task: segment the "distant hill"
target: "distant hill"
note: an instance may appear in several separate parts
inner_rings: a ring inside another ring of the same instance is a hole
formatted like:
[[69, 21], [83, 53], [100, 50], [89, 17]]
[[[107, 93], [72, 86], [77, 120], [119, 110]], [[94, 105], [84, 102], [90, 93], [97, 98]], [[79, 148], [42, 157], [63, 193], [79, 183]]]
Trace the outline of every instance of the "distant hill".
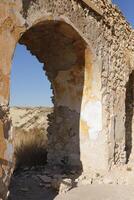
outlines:
[[45, 107], [11, 107], [10, 110], [10, 115], [12, 120], [12, 124], [14, 128], [18, 128], [22, 129], [26, 131], [29, 131], [30, 129], [39, 128], [47, 129], [48, 125], [48, 121], [47, 116], [49, 114], [53, 111], [53, 108]]
[[42, 165], [46, 164], [47, 154], [47, 144], [48, 140], [47, 135], [48, 119], [47, 115], [51, 113], [53, 110], [53, 108], [43, 107], [11, 107], [10, 110], [10, 116], [12, 120], [12, 128], [13, 126], [12, 132], [13, 140], [12, 140], [14, 148], [14, 156], [15, 168], [24, 167], [28, 166], [29, 167], [38, 165]]

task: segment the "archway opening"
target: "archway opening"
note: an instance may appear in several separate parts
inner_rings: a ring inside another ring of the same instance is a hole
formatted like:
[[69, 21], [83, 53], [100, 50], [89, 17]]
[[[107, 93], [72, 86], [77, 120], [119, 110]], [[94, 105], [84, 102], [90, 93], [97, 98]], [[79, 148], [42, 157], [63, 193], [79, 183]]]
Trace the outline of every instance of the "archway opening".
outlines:
[[134, 134], [133, 136], [134, 132], [134, 72], [133, 70], [129, 77], [129, 79], [126, 85], [126, 92], [125, 109], [126, 113], [125, 130], [125, 138], [126, 154], [126, 163], [127, 163], [132, 160], [134, 159], [133, 151], [134, 145], [133, 147], [134, 143]]
[[24, 45], [17, 44], [15, 51], [12, 65], [11, 76], [10, 99], [10, 114], [12, 122], [13, 144], [14, 148], [14, 152], [15, 168], [17, 169], [25, 167], [29, 167], [46, 164], [47, 150], [46, 151], [47, 145], [47, 130], [48, 124], [47, 119], [47, 115], [51, 113], [53, 105], [51, 101], [52, 92], [50, 88], [50, 83], [47, 78], [44, 74], [43, 69], [43, 64], [38, 61], [36, 57], [29, 52]]

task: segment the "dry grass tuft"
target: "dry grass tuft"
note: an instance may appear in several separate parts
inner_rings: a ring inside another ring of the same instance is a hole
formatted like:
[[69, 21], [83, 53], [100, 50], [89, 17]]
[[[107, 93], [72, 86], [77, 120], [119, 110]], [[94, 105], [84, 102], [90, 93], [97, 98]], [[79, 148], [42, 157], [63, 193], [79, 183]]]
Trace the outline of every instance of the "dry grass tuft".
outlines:
[[41, 129], [35, 128], [27, 132], [28, 131], [21, 130], [16, 128], [15, 131], [15, 135], [13, 143], [14, 143], [14, 152], [15, 166], [16, 168], [23, 167], [29, 167], [46, 164], [47, 156], [47, 149], [46, 151], [47, 145], [47, 134], [45, 130], [43, 129]]

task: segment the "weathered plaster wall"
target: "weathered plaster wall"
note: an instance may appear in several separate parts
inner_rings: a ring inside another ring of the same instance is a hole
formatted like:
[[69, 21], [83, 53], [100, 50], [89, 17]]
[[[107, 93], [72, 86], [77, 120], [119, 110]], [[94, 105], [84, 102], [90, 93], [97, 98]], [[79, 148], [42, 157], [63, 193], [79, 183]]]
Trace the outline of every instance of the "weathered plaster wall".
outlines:
[[17, 15], [16, 14], [15, 9], [17, 9], [19, 14], [19, 7], [14, 3], [16, 2], [6, 1], [1, 1], [0, 4], [0, 57], [0, 198], [5, 198], [6, 193], [7, 189], [7, 185], [9, 182], [10, 174], [12, 166], [12, 157], [13, 151], [10, 139], [10, 134], [9, 130], [10, 126], [10, 122], [8, 109], [9, 93], [10, 69], [12, 61], [12, 58], [18, 34], [21, 28], [21, 22], [17, 28], [17, 23], [19, 23], [19, 20]]
[[[125, 111], [126, 85], [130, 74], [134, 68], [134, 32], [125, 20], [120, 11], [108, 1], [100, 0], [83, 1], [51, 0], [31, 0], [27, 1], [21, 0], [3, 0], [0, 4], [0, 41], [1, 45], [0, 50], [0, 106], [2, 112], [8, 106], [9, 96], [9, 82], [11, 62], [16, 43], [20, 40], [20, 42], [25, 44], [30, 51], [42, 62], [46, 64], [45, 69], [48, 77], [52, 84], [54, 96], [53, 100], [55, 105], [54, 115], [50, 116], [49, 143], [49, 153], [48, 158], [50, 163], [61, 164], [61, 160], [65, 165], [74, 163], [82, 167], [84, 171], [88, 170], [106, 170], [116, 164], [122, 164], [126, 163], [125, 118], [126, 118]], [[5, 154], [7, 147], [7, 139], [3, 132], [3, 128], [7, 123], [2, 114], [1, 121], [0, 145], [1, 143], [0, 159], [6, 159]], [[1, 176], [1, 183], [4, 180], [2, 171]], [[42, 38], [46, 39], [42, 43]], [[28, 36], [30, 31], [31, 38]], [[53, 152], [56, 158], [54, 159]]]

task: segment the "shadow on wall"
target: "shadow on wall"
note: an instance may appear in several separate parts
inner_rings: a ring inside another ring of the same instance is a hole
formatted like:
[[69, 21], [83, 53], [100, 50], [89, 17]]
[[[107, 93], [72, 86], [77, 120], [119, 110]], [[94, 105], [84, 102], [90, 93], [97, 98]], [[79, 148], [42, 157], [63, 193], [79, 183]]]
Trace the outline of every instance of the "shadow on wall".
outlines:
[[130, 74], [129, 79], [128, 83], [127, 81], [126, 90], [126, 94], [125, 107], [126, 113], [125, 130], [125, 141], [126, 145], [125, 143], [126, 149], [126, 163], [128, 163], [131, 158], [132, 149], [134, 144], [134, 140], [133, 136], [134, 132], [134, 126], [133, 128], [134, 124], [134, 71]]
[[[82, 171], [82, 164], [80, 158], [80, 117], [83, 94], [85, 69], [85, 54], [86, 44], [76, 31], [69, 25], [62, 21], [44, 21], [46, 22], [41, 22], [31, 28], [24, 33], [19, 42], [21, 44], [26, 45], [27, 49], [29, 49], [31, 53], [37, 57], [40, 62], [44, 63], [44, 69], [51, 84], [53, 90], [53, 94], [54, 112], [48, 116], [49, 121], [48, 136], [48, 147], [47, 166], [51, 171], [51, 175], [53, 176], [58, 174], [62, 175], [63, 174], [68, 178], [72, 180], [72, 184], [76, 185], [75, 184], [75, 179], [81, 175]], [[59, 185], [60, 188], [60, 182]]]

